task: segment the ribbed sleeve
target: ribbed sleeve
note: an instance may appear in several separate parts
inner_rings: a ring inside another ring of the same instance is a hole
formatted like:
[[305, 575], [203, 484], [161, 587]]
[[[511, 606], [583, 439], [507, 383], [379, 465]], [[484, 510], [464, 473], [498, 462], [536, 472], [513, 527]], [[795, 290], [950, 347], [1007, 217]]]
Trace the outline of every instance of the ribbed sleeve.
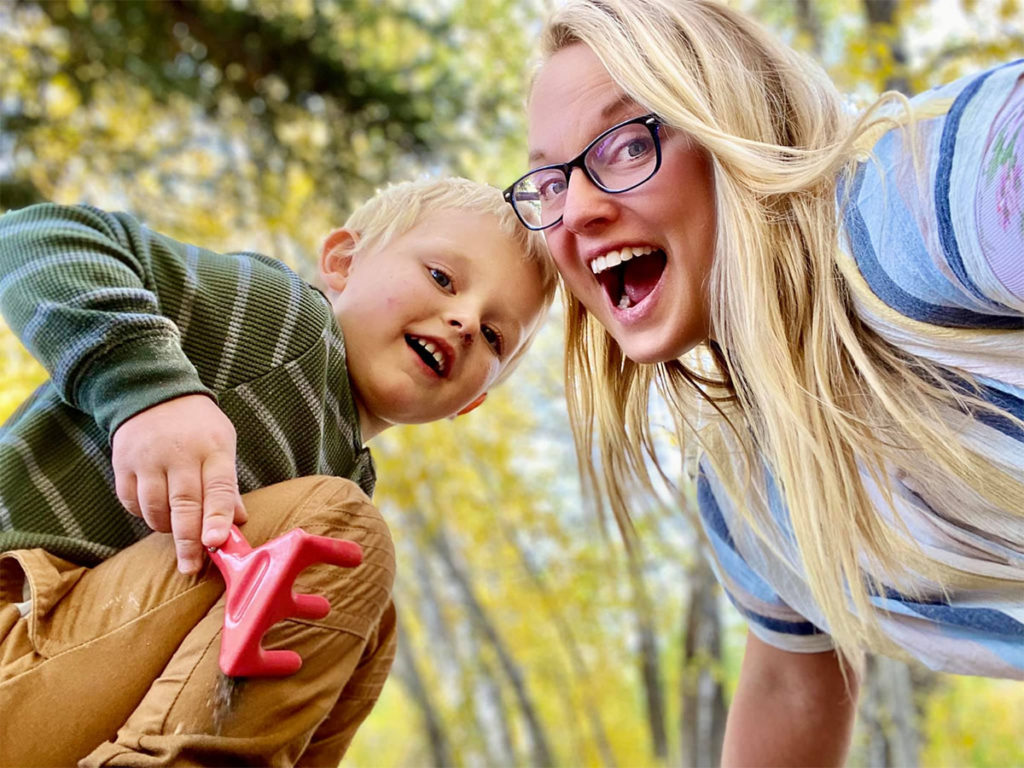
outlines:
[[0, 223], [0, 309], [11, 328], [46, 369], [65, 402], [89, 414], [109, 434], [126, 419], [152, 405], [182, 394], [211, 393], [183, 352], [176, 323], [161, 314], [151, 255], [144, 238], [129, 239], [123, 224], [113, 216], [84, 207], [63, 207], [44, 203], [4, 216]]

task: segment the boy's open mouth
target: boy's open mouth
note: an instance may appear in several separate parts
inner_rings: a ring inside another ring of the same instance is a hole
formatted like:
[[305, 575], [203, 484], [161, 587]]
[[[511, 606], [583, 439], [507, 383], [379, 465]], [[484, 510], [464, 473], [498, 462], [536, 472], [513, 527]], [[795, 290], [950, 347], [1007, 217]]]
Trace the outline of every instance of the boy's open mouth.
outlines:
[[446, 378], [450, 365], [449, 357], [441, 347], [432, 340], [405, 333], [405, 339], [408, 346], [416, 352], [423, 361], [429, 367], [441, 378]]
[[626, 247], [615, 251], [611, 251], [591, 262], [590, 267], [607, 294], [612, 305], [620, 309], [628, 309], [641, 303], [653, 290], [663, 274], [667, 261], [665, 252], [652, 246]]

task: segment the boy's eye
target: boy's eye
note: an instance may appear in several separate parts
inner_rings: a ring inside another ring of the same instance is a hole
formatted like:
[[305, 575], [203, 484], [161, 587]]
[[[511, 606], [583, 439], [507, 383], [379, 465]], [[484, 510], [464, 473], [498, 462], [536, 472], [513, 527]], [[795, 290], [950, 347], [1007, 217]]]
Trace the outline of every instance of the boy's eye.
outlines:
[[431, 277], [439, 286], [446, 289], [451, 287], [452, 283], [451, 278], [442, 270], [435, 268], [430, 268], [429, 271]]
[[494, 349], [496, 353], [500, 356], [502, 352], [502, 339], [500, 333], [495, 329], [490, 326], [483, 326], [481, 333], [490, 346]]

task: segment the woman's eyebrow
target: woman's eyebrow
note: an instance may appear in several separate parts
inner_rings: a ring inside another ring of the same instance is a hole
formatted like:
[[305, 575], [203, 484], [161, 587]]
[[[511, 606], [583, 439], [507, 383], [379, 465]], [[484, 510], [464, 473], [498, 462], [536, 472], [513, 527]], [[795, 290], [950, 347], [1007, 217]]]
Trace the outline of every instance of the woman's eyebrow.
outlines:
[[[625, 113], [636, 107], [636, 103], [626, 94], [620, 94], [618, 98], [610, 102], [603, 107], [598, 117], [602, 123], [606, 122], [613, 116], [620, 117]], [[531, 167], [544, 164], [546, 154], [540, 150], [533, 150], [528, 157], [528, 163]], [[600, 130], [594, 131], [594, 137], [600, 134]]]

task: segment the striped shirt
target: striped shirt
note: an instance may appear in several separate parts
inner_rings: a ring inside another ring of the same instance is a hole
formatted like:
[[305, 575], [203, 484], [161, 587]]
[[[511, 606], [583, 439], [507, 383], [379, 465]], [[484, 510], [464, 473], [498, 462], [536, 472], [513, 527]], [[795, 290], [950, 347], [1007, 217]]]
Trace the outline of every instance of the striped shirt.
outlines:
[[[917, 125], [922, 172], [914, 168], [907, 137], [898, 129], [884, 134], [840, 193], [844, 234], [840, 254], [860, 318], [899, 349], [973, 375], [985, 399], [1003, 411], [1024, 419], [1024, 61], [1020, 60], [924, 93], [912, 101], [928, 117]], [[963, 572], [999, 577], [1012, 586], [999, 590], [946, 594], [923, 582], [916, 600], [893, 589], [876, 590], [871, 598], [881, 627], [893, 641], [933, 670], [1024, 680], [1024, 510], [1002, 511], [953, 487], [946, 477], [919, 476], [893, 475], [887, 478], [894, 498], [891, 505], [866, 472], [861, 476], [869, 496], [898, 536], [897, 517], [928, 555]], [[773, 546], [765, 545], [735, 508], [707, 455], [700, 462], [698, 499], [702, 520], [713, 550], [716, 572], [727, 593], [760, 640], [788, 651], [815, 652], [832, 648], [825, 620], [809, 590], [783, 498], [766, 469], [764, 497], [745, 500], [765, 511], [774, 524]], [[960, 432], [966, 445], [1024, 483], [1024, 432], [994, 414], [981, 414]], [[968, 504], [974, 526], [959, 523]]]
[[126, 214], [109, 214], [93, 208], [41, 204], [0, 216], [0, 308], [9, 325], [51, 377], [0, 428], [0, 551], [40, 547], [76, 563], [95, 564], [150, 533], [146, 523], [125, 511], [115, 496], [110, 438], [121, 423], [144, 409], [181, 395], [201, 393], [214, 397], [236, 428], [238, 480], [242, 493], [291, 478], [319, 473], [350, 478], [372, 495], [375, 475], [369, 451], [363, 447], [347, 371], [344, 341], [328, 300], [280, 262], [256, 253], [217, 254], [152, 232]]

